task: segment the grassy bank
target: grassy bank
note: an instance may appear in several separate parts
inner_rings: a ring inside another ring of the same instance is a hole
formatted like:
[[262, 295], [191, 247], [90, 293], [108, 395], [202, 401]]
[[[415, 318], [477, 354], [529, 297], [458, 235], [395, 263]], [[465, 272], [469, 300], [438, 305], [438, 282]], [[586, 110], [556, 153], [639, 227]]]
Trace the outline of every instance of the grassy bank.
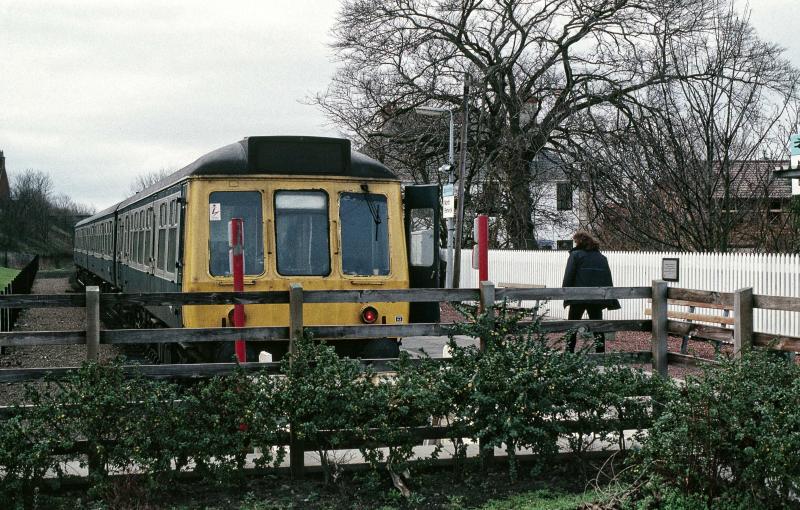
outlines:
[[13, 280], [20, 271], [17, 269], [8, 268], [0, 266], [0, 289], [4, 288], [8, 284]]

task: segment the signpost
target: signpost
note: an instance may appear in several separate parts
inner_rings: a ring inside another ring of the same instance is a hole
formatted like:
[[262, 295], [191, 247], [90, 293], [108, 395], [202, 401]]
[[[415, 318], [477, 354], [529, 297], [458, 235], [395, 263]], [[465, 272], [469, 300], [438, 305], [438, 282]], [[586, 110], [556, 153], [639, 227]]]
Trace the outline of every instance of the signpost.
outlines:
[[[800, 134], [795, 134], [790, 136], [790, 169], [800, 169]], [[794, 177], [791, 181], [791, 191], [792, 195], [800, 195], [800, 179]]]
[[442, 187], [442, 197], [443, 217], [447, 219], [451, 219], [455, 217], [455, 203], [454, 188], [453, 184], [447, 184]]
[[675, 282], [679, 281], [679, 258], [662, 258], [662, 275], [661, 280]]
[[773, 176], [779, 178], [789, 178], [791, 182], [792, 195], [800, 195], [800, 183], [798, 178], [800, 178], [800, 134], [792, 134], [789, 139], [790, 159], [790, 164], [788, 168], [782, 166], [774, 168]]

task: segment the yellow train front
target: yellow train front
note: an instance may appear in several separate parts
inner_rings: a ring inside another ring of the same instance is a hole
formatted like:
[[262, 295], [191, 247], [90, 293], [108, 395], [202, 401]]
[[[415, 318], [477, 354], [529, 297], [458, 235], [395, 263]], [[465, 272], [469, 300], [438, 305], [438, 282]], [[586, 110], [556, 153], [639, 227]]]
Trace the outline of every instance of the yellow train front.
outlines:
[[[110, 261], [76, 252], [76, 263], [85, 274], [100, 278], [114, 289], [131, 292], [180, 290], [184, 292], [233, 291], [229, 249], [229, 221], [235, 217], [244, 220], [244, 291], [286, 291], [291, 283], [300, 283], [305, 290], [399, 289], [438, 286], [438, 188], [434, 186], [407, 186], [403, 191], [399, 178], [381, 163], [351, 150], [349, 140], [311, 137], [250, 137], [208, 154], [154, 186], [79, 225], [75, 238], [99, 225], [108, 224]], [[402, 303], [345, 303], [304, 305], [305, 325], [399, 324], [438, 320], [438, 306]], [[233, 305], [150, 308], [149, 312], [167, 325], [193, 328], [231, 326]], [[245, 305], [246, 326], [285, 326], [289, 322], [288, 305]], [[344, 353], [366, 357], [395, 357], [399, 351], [396, 339], [338, 342]], [[206, 345], [195, 359], [230, 360], [233, 352], [232, 343]], [[254, 360], [260, 350], [269, 350], [278, 359], [286, 349], [284, 344], [249, 343], [247, 360]]]

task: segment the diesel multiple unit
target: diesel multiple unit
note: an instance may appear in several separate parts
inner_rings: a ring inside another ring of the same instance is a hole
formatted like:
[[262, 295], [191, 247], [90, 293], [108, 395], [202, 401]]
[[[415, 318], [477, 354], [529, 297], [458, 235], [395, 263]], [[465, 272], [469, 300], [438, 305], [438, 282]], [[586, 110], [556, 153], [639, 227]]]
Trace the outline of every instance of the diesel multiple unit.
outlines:
[[[150, 187], [76, 225], [74, 257], [80, 282], [100, 284], [105, 291], [135, 292], [233, 291], [229, 252], [229, 222], [235, 218], [243, 219], [245, 291], [288, 290], [290, 283], [301, 283], [306, 290], [341, 289], [397, 289], [438, 286], [438, 188], [434, 186], [406, 186], [384, 165], [351, 149], [349, 140], [312, 137], [250, 137], [213, 151]], [[367, 322], [401, 324], [416, 320], [437, 320], [438, 308], [396, 303], [305, 304], [304, 320], [307, 325], [349, 325]], [[232, 305], [189, 305], [181, 307], [152, 307], [140, 312], [141, 325], [156, 320], [170, 327], [215, 327], [231, 325]], [[288, 325], [288, 305], [246, 305], [245, 312], [247, 326]], [[359, 356], [387, 356], [397, 352], [397, 341], [387, 338], [383, 342], [364, 341], [351, 344]], [[232, 345], [210, 345], [193, 354], [197, 359], [229, 359]], [[249, 344], [248, 359], [267, 347]], [[160, 353], [168, 359], [175, 351]]]

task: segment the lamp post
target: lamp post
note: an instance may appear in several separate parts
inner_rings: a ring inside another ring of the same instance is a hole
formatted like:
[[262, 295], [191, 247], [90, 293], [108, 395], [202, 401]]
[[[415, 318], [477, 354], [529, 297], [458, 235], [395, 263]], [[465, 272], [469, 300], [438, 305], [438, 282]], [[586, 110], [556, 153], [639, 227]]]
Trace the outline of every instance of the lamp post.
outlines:
[[[416, 107], [415, 112], [421, 115], [432, 116], [441, 116], [445, 114], [449, 114], [449, 152], [447, 169], [448, 175], [448, 184], [452, 185], [454, 181], [454, 117], [453, 110], [449, 108], [429, 107]], [[447, 238], [445, 288], [453, 288], [453, 253], [455, 225], [452, 217], [448, 217], [446, 220]], [[440, 170], [445, 169], [444, 165]]]

